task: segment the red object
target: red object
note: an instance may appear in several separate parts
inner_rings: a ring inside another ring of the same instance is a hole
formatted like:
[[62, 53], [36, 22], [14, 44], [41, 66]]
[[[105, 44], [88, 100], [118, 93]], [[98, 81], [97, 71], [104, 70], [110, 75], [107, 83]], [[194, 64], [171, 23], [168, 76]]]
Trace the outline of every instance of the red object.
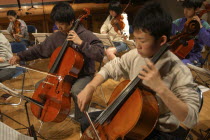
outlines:
[[125, 26], [124, 22], [123, 21], [124, 17], [121, 15], [117, 15], [116, 17], [112, 19], [111, 24], [113, 27], [116, 33], [117, 31], [117, 34], [119, 30], [121, 33], [121, 30], [123, 30]]
[[[155, 97], [152, 93], [145, 90], [139, 89], [137, 88], [126, 101], [123, 101], [123, 104], [118, 111], [117, 108], [117, 112], [115, 116], [114, 113], [110, 114], [107, 113], [107, 115], [110, 115], [107, 120], [103, 123], [101, 123], [101, 120], [106, 119], [106, 115], [99, 120], [95, 121], [94, 125], [96, 128], [98, 133], [101, 140], [115, 140], [119, 138], [133, 139], [137, 139], [142, 140], [148, 136], [154, 128], [157, 122], [159, 113], [158, 105], [157, 101]], [[108, 103], [108, 106], [112, 105], [113, 107], [109, 107], [110, 112], [113, 108], [115, 108], [113, 105], [115, 102], [115, 104], [119, 103], [117, 97], [118, 97], [124, 93], [120, 92], [128, 85], [129, 81], [130, 80], [126, 80], [122, 82], [115, 88], [115, 89]], [[86, 129], [81, 138], [81, 140], [95, 140], [97, 139], [95, 134], [91, 126]]]
[[[181, 59], [184, 59], [190, 52], [193, 49], [194, 45], [194, 38], [198, 33], [200, 29], [200, 23], [196, 20], [190, 20], [186, 21], [186, 22], [184, 26], [184, 28], [180, 34], [179, 32], [179, 34], [172, 37], [171, 36], [171, 40], [177, 40], [174, 42], [170, 42], [175, 46], [177, 47], [173, 47], [172, 46], [171, 51]], [[175, 43], [177, 44], [174, 44]]]
[[[82, 135], [81, 140], [94, 140], [98, 139], [103, 140], [130, 139], [134, 140], [135, 139], [142, 140], [146, 138], [154, 129], [158, 119], [159, 111], [158, 107], [158, 103], [151, 89], [143, 85], [142, 80], [136, 76], [132, 81], [126, 80], [120, 83], [115, 89], [108, 103], [108, 107], [101, 113], [93, 123], [94, 127], [95, 127], [96, 131], [94, 131], [93, 127], [89, 126]], [[153, 56], [151, 60], [154, 64], [158, 62], [162, 55], [167, 51], [168, 47], [172, 47], [174, 50], [183, 43], [181, 41], [187, 41], [191, 39], [195, 35], [199, 32], [199, 25], [198, 21], [190, 20], [192, 21], [188, 21], [182, 33], [175, 36], [168, 42], [162, 46], [157, 53]]]
[[[16, 34], [20, 34], [21, 30], [20, 28], [21, 24], [19, 20], [18, 22], [17, 18], [14, 22], [13, 27], [12, 26], [13, 30], [12, 35]], [[17, 42], [20, 42], [20, 39], [19, 38], [15, 38], [16, 43]]]
[[[49, 74], [45, 79], [39, 86], [34, 93], [32, 97], [32, 99], [33, 99], [40, 102], [40, 103], [44, 104], [44, 107], [42, 108], [33, 103], [31, 103], [31, 110], [35, 117], [44, 122], [60, 122], [64, 120], [68, 115], [70, 111], [71, 105], [70, 92], [73, 80], [73, 79], [77, 78], [79, 73], [83, 66], [83, 58], [82, 54], [81, 54], [75, 50], [70, 46], [67, 45], [73, 43], [66, 40], [63, 44], [63, 46], [61, 47], [56, 48], [52, 55], [50, 59], [49, 66], [50, 69]], [[74, 26], [72, 30], [75, 30], [79, 24], [81, 20], [85, 18], [89, 15], [90, 11], [86, 11], [87, 13], [76, 20]], [[51, 75], [55, 75], [56, 76], [51, 76]]]
[[200, 19], [203, 15], [204, 14], [208, 12], [209, 11], [205, 10], [200, 10], [196, 12], [196, 14]]

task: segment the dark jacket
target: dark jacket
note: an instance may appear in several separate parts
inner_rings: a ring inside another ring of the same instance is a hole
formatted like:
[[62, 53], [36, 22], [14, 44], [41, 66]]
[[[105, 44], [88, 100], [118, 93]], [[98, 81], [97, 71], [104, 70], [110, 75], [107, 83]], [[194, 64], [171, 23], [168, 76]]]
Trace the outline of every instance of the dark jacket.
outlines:
[[[82, 45], [78, 46], [74, 44], [73, 46], [77, 48], [75, 49], [82, 54], [84, 58], [84, 65], [81, 73], [79, 74], [82, 75], [87, 75], [94, 74], [95, 72], [95, 61], [101, 62], [103, 59], [104, 55], [104, 51], [102, 42], [90, 31], [86, 29], [81, 25], [79, 25], [76, 31], [76, 32], [80, 38], [83, 42]], [[67, 36], [67, 35], [61, 32], [58, 32], [54, 33], [50, 36], [43, 42], [42, 43], [28, 49], [28, 50], [21, 52], [17, 54], [21, 59], [21, 60], [26, 61], [32, 60], [40, 58], [49, 58], [57, 47], [62, 46]]]

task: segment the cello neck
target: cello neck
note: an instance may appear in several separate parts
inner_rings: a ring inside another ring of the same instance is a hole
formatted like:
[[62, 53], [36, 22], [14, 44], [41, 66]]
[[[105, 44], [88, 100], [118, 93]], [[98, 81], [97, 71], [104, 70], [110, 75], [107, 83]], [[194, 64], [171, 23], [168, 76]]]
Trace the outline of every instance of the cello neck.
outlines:
[[[72, 46], [73, 42], [72, 41], [68, 41], [68, 39], [67, 41], [68, 35], [62, 46], [62, 50], [61, 48], [60, 52], [57, 57], [50, 70], [49, 73], [55, 73], [58, 67], [60, 60], [61, 62], [62, 57], [64, 54], [68, 46]], [[74, 30], [74, 32], [77, 28], [80, 22], [80, 19], [77, 19], [74, 24], [74, 25], [71, 30]]]
[[[98, 123], [102, 124], [113, 116], [114, 116], [116, 112], [120, 109], [123, 104], [130, 96], [133, 92], [138, 86], [138, 85], [142, 83], [142, 81], [139, 77], [138, 79], [138, 74], [133, 80], [129, 82], [129, 83], [122, 91], [116, 99], [116, 100], [109, 105], [106, 110], [103, 111], [96, 120], [96, 122], [100, 122]], [[168, 49], [168, 45], [169, 46], [167, 43], [161, 47], [159, 51], [155, 54], [151, 60], [154, 64], [157, 63], [157, 62], [160, 58]]]

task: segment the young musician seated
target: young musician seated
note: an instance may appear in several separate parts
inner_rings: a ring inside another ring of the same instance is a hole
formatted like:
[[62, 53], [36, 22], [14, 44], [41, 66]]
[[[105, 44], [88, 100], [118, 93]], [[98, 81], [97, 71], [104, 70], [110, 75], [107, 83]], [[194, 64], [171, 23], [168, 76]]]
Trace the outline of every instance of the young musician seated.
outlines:
[[12, 34], [16, 41], [17, 42], [24, 44], [27, 47], [29, 44], [29, 35], [27, 30], [27, 26], [25, 22], [23, 20], [19, 19], [18, 15], [17, 14], [14, 10], [10, 10], [7, 12], [7, 16], [10, 22], [8, 28], [7, 27], [8, 32]]
[[[172, 22], [172, 18], [162, 9], [158, 3], [152, 2], [154, 3], [149, 3], [140, 9], [135, 18], [133, 23], [134, 33], [134, 39], [136, 43], [136, 49], [132, 49], [121, 57], [122, 58], [116, 57], [107, 63], [96, 75], [93, 79], [78, 95], [78, 103], [79, 107], [83, 112], [85, 107], [90, 101], [96, 88], [109, 78], [117, 80], [123, 77], [132, 80], [137, 76], [143, 80], [143, 84], [147, 86], [156, 93], [156, 98], [159, 105], [159, 118], [156, 126], [152, 133], [145, 139], [150, 140], [162, 140], [181, 139], [179, 135], [175, 135], [175, 131], [179, 129], [180, 122], [189, 128], [192, 128], [198, 121], [198, 113], [200, 105], [198, 94], [196, 90], [197, 87], [193, 80], [190, 70], [180, 61], [180, 59], [169, 50], [164, 53], [156, 64], [151, 63], [151, 58], [157, 53], [170, 37]], [[84, 131], [88, 125], [88, 121], [83, 118], [82, 129]]]
[[[115, 0], [116, 1], [112, 0], [114, 1], [111, 1], [108, 8], [109, 12], [109, 15], [103, 24], [100, 30], [100, 33], [103, 34], [109, 34], [109, 35], [115, 46], [116, 47], [110, 46], [104, 46], [107, 48], [105, 52], [109, 60], [112, 60], [115, 56], [116, 53], [124, 51], [129, 49], [128, 46], [122, 41], [126, 38], [127, 40], [129, 37], [129, 26], [128, 22], [127, 15], [124, 11], [122, 14], [122, 8], [120, 2]], [[123, 18], [123, 20], [122, 20], [125, 26], [123, 29], [119, 30], [116, 32], [114, 28], [111, 23], [113, 22], [111, 21], [119, 16], [122, 16]], [[124, 35], [125, 37], [125, 38], [123, 37]]]
[[182, 5], [184, 8], [184, 13], [185, 17], [173, 21], [172, 31], [172, 35], [174, 35], [181, 32], [184, 27], [185, 22], [189, 19], [193, 19], [198, 21], [200, 24], [200, 30], [198, 34], [196, 36], [194, 40], [195, 42], [195, 44], [193, 48], [190, 52], [186, 57], [186, 58], [181, 61], [185, 64], [187, 64], [188, 63], [196, 65], [200, 63], [201, 57], [202, 59], [201, 53], [203, 46], [210, 46], [210, 28], [209, 24], [205, 21], [201, 19], [196, 15], [196, 11], [198, 11], [201, 6], [203, 1], [201, 0], [185, 0]]
[[11, 46], [9, 42], [1, 32], [0, 35], [0, 82], [4, 82], [3, 81], [11, 79], [15, 73], [15, 66], [13, 66], [9, 64], [9, 60], [13, 55], [11, 50]]
[[[74, 48], [83, 55], [84, 59], [84, 63], [83, 68], [79, 74], [79, 77], [76, 79], [74, 81], [70, 92], [73, 97], [74, 101], [77, 103], [76, 97], [79, 92], [86, 86], [86, 84], [90, 82], [95, 72], [95, 61], [101, 62], [103, 59], [104, 55], [104, 51], [102, 42], [90, 31], [86, 29], [80, 24], [78, 26], [76, 31], [71, 30], [71, 29], [74, 25], [75, 19], [75, 15], [74, 11], [71, 6], [67, 3], [63, 2], [60, 2], [56, 4], [52, 10], [51, 14], [51, 18], [55, 23], [59, 30], [59, 32], [56, 32], [50, 36], [43, 42], [33, 47], [32, 47], [25, 51], [18, 53], [17, 52], [17, 56], [13, 56], [10, 60], [10, 63], [13, 64], [17, 63], [21, 60], [27, 61], [36, 59], [41, 58], [49, 58], [57, 47], [62, 46], [68, 35], [68, 41], [73, 41], [73, 46], [70, 46]], [[75, 114], [75, 118], [79, 121], [79, 119], [83, 115], [79, 110], [77, 104], [76, 105], [75, 103], [75, 109], [77, 114]]]

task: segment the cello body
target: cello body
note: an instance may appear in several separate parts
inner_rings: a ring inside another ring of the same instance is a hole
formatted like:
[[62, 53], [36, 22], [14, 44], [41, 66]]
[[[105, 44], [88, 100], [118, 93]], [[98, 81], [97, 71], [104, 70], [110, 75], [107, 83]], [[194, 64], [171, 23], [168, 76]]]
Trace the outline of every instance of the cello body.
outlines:
[[[43, 108], [41, 108], [35, 104], [31, 103], [31, 110], [35, 117], [36, 117], [44, 122], [60, 122], [64, 120], [66, 118], [70, 111], [71, 105], [70, 92], [72, 80], [77, 77], [78, 74], [82, 68], [83, 64], [83, 56], [72, 48], [68, 47], [66, 51], [64, 56], [63, 56], [56, 73], [57, 77], [47, 76], [45, 80], [41, 83], [31, 98], [45, 104]], [[56, 59], [62, 47], [58, 47], [53, 53], [50, 60], [49, 66], [50, 68]]]
[[[98, 116], [96, 120], [92, 123], [88, 117], [89, 122], [91, 122], [91, 126], [86, 129], [81, 138], [83, 140], [114, 140], [119, 139], [138, 140], [142, 140], [146, 138], [152, 131], [155, 127], [158, 120], [159, 112], [158, 103], [152, 91], [149, 87], [144, 86], [143, 82], [144, 81], [137, 76], [129, 82], [128, 80], [121, 83], [117, 87], [113, 92], [107, 108]], [[184, 32], [173, 37], [173, 39], [161, 46], [161, 48], [155, 53], [151, 59], [152, 63], [156, 64], [161, 57], [170, 47], [174, 50], [180, 45], [181, 45], [183, 41], [188, 41], [199, 32], [200, 27], [198, 21], [191, 21], [188, 25]]]
[[195, 43], [194, 40], [189, 40], [189, 42], [188, 40], [186, 45], [182, 44], [178, 47], [177, 48], [177, 49], [172, 52], [181, 59], [184, 59], [190, 52], [193, 48]]
[[[39, 102], [43, 104], [43, 108], [40, 107], [35, 104], [31, 103], [31, 110], [35, 117], [44, 122], [62, 122], [69, 114], [71, 106], [70, 92], [72, 85], [74, 79], [77, 78], [83, 66], [84, 62], [83, 55], [75, 50], [76, 49], [72, 48], [73, 42], [70, 42], [67, 40], [68, 36], [61, 47], [57, 47], [51, 56], [49, 64], [50, 72], [49, 70], [50, 75], [47, 76], [45, 80], [41, 83], [35, 92], [32, 97], [32, 99]], [[87, 17], [90, 13], [89, 9], [84, 9], [86, 13], [86, 14], [81, 16], [75, 21], [74, 25], [71, 30], [76, 30], [81, 20]]]
[[[122, 139], [126, 138], [127, 139], [132, 140], [130, 139], [135, 139], [142, 140], [148, 136], [154, 128], [157, 122], [159, 113], [157, 100], [153, 94], [145, 90], [144, 90], [137, 88], [128, 99], [124, 102], [123, 106], [119, 109], [115, 116], [101, 125], [102, 124], [95, 123], [94, 125], [97, 130], [96, 130], [98, 133], [101, 140], [115, 140], [119, 138]], [[124, 80], [126, 81], [121, 82], [115, 89], [108, 103], [108, 105], [112, 103], [119, 95], [119, 94], [124, 87], [129, 83], [129, 80]], [[91, 126], [89, 126], [86, 130], [81, 138], [81, 140], [97, 140], [98, 138], [96, 137], [94, 132]]]

